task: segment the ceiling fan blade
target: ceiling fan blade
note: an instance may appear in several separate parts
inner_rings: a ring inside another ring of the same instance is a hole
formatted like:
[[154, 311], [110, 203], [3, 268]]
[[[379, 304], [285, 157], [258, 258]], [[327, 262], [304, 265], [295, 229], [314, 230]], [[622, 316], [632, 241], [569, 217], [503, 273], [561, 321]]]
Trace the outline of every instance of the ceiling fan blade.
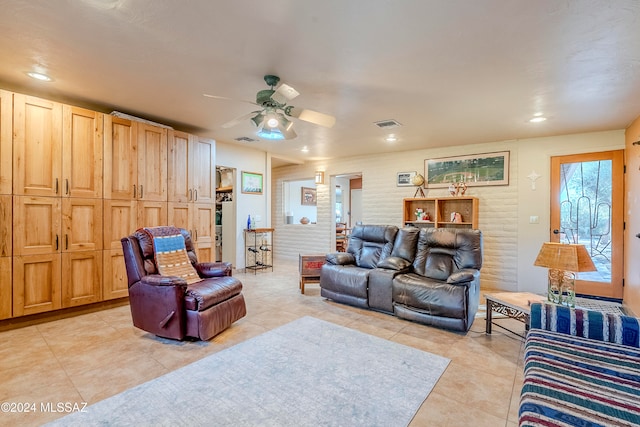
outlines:
[[283, 83], [276, 90], [271, 96], [271, 99], [275, 101], [280, 104], [286, 104], [291, 100], [299, 96], [299, 92], [298, 92], [292, 87], [288, 85]]
[[216, 99], [233, 101], [240, 102], [248, 103], [254, 105], [258, 105], [258, 104], [252, 101], [245, 100], [241, 100], [227, 97], [213, 95], [207, 94], [203, 94], [203, 96], [210, 98]]
[[294, 107], [289, 110], [288, 114], [301, 120], [329, 128], [333, 127], [337, 119], [333, 116], [306, 109], [302, 109]]
[[252, 112], [241, 116], [221, 125], [222, 128], [230, 128], [237, 125], [238, 124], [260, 113], [260, 111], [254, 111]]

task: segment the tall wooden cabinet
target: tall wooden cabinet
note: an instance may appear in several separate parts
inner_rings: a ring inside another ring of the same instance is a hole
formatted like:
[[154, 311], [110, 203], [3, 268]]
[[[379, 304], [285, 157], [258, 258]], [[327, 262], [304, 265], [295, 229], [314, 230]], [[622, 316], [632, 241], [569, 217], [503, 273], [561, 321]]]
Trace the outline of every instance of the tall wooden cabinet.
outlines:
[[198, 255], [203, 261], [213, 260], [215, 237], [215, 142], [147, 123], [129, 120], [39, 98], [0, 90], [0, 320], [128, 296], [128, 284], [120, 239], [141, 227], [175, 224], [191, 230]]
[[214, 261], [215, 237], [215, 145], [213, 141], [199, 138], [182, 132], [173, 131], [169, 133], [168, 156], [168, 201], [168, 223], [189, 230], [196, 250], [199, 261]]

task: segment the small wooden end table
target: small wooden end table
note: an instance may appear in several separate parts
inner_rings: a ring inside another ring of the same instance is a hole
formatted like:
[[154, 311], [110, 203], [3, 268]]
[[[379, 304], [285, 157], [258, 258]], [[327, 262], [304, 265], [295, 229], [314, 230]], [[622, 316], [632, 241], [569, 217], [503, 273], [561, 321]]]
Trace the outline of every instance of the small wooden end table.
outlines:
[[546, 301], [546, 297], [541, 295], [525, 292], [499, 292], [497, 293], [488, 293], [484, 295], [486, 299], [486, 334], [492, 334], [492, 324], [508, 331], [513, 332], [503, 326], [493, 323], [492, 318], [492, 313], [495, 312], [520, 321], [525, 323], [525, 329], [529, 327], [530, 306], [532, 302], [537, 302]]
[[320, 279], [320, 273], [322, 266], [325, 262], [326, 256], [324, 255], [299, 255], [299, 266], [300, 278], [299, 287], [302, 294], [304, 294], [305, 284], [309, 282], [319, 283]]

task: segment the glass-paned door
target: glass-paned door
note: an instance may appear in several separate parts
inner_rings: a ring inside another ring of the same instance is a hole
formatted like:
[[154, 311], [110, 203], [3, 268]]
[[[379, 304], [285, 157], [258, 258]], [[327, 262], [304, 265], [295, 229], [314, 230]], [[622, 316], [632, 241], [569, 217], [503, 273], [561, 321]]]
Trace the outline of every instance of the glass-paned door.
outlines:
[[622, 299], [623, 257], [623, 186], [624, 181], [623, 150], [553, 157], [551, 161], [551, 241], [585, 245], [598, 271], [576, 274], [576, 294]]

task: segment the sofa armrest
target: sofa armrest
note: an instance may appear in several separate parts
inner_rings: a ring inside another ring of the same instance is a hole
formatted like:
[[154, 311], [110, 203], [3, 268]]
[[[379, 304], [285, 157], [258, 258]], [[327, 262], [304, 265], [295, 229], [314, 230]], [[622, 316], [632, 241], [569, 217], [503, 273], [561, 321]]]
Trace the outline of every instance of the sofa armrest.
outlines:
[[147, 285], [158, 286], [181, 286], [186, 288], [187, 284], [186, 280], [183, 278], [175, 276], [148, 275], [147, 275], [141, 278], [140, 282]]
[[202, 278], [206, 278], [228, 276], [232, 276], [232, 270], [231, 263], [225, 262], [203, 262], [201, 263], [195, 263], [194, 266], [198, 274]]
[[531, 303], [530, 324], [531, 328], [547, 330], [601, 341], [621, 344], [640, 348], [640, 318], [613, 313], [607, 313], [579, 308], [573, 308], [545, 302], [546, 303]]
[[478, 278], [480, 273], [479, 270], [469, 268], [463, 269], [456, 272], [450, 275], [447, 279], [447, 284], [455, 284], [468, 283], [473, 281]]
[[326, 255], [326, 259], [327, 263], [335, 265], [342, 265], [355, 264], [355, 258], [352, 253], [340, 252], [336, 252], [334, 253], [330, 253]]
[[411, 266], [411, 262], [403, 258], [394, 256], [390, 256], [378, 262], [377, 267], [392, 270], [405, 272], [403, 271], [407, 270]]

